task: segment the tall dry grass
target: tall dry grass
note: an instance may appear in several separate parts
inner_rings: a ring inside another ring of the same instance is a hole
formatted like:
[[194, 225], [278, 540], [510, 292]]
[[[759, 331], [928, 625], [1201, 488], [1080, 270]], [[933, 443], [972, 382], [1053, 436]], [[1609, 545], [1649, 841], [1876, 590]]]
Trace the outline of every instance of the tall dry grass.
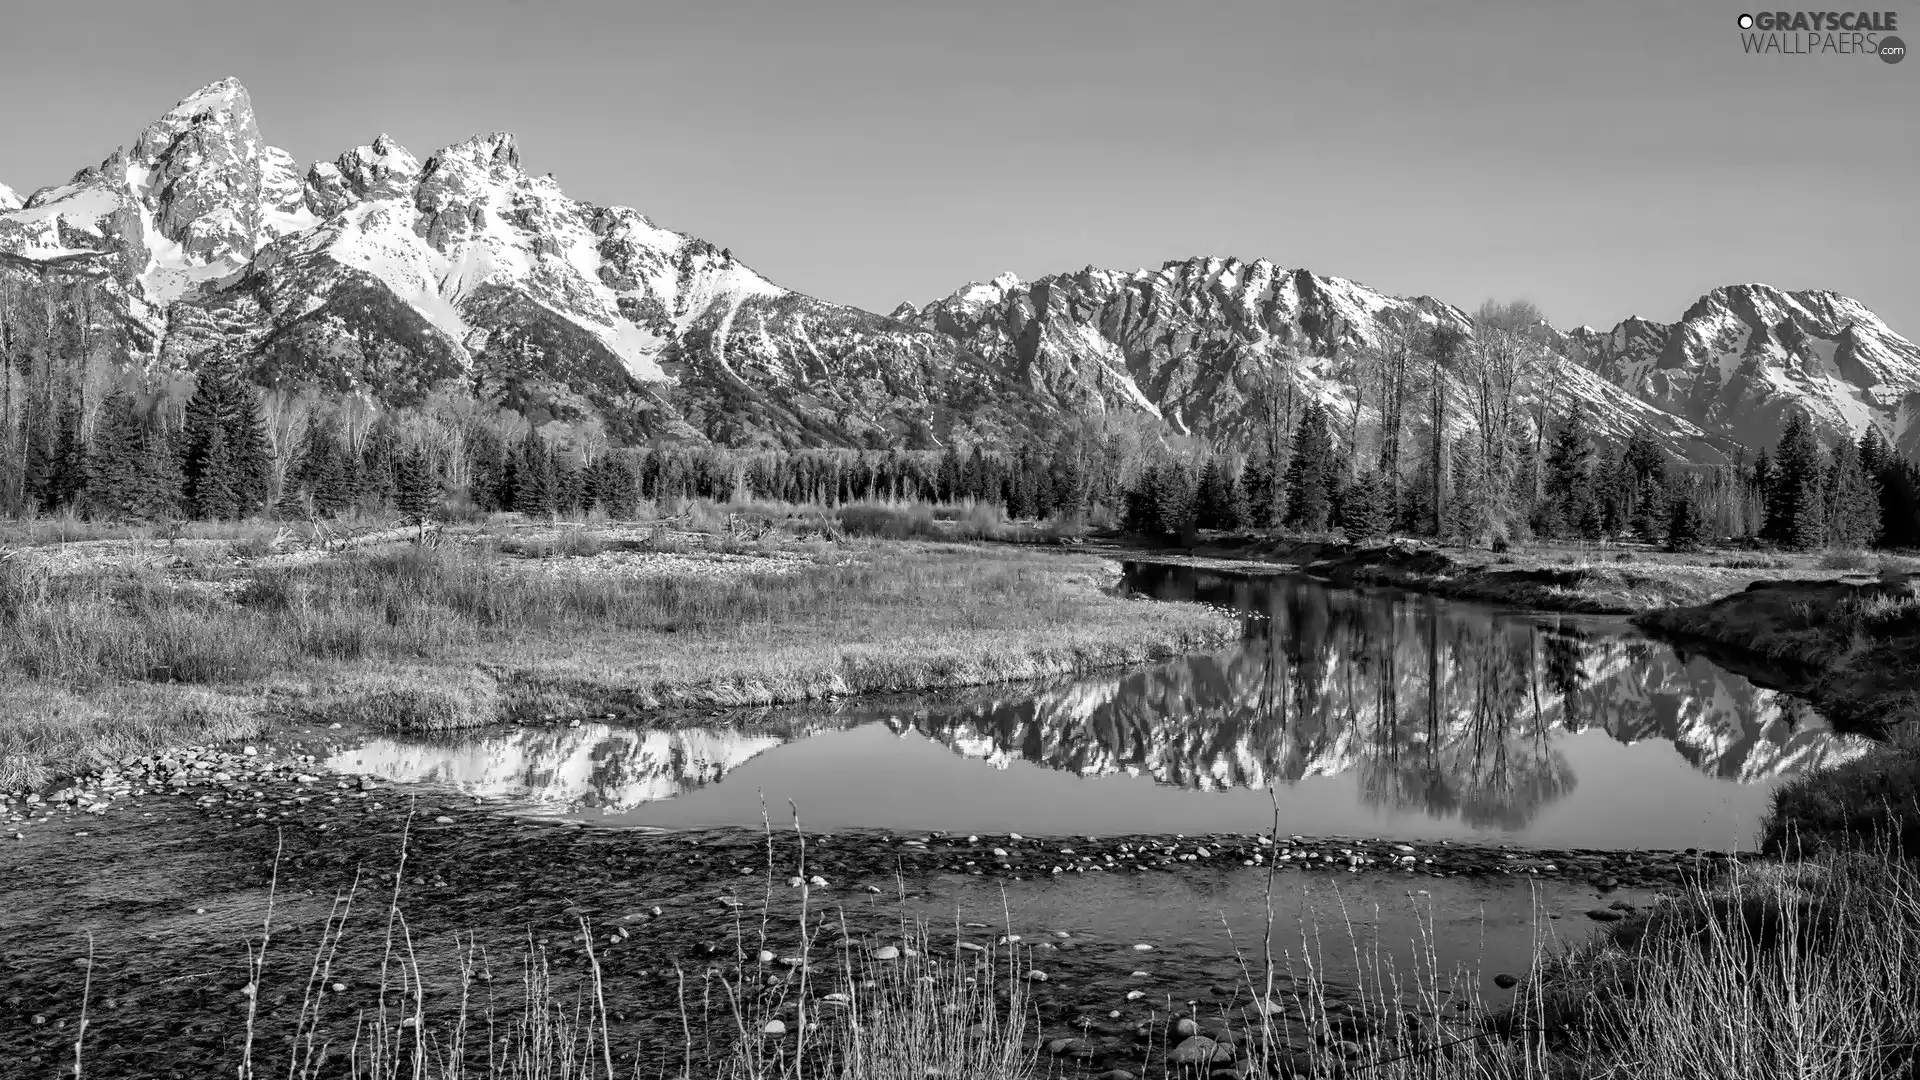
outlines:
[[203, 713], [273, 704], [312, 720], [373, 722], [386, 727], [447, 728], [508, 719], [536, 720], [683, 705], [767, 705], [876, 691], [903, 691], [1049, 677], [1163, 657], [1224, 642], [1239, 633], [1233, 619], [1201, 608], [1115, 596], [1112, 567], [1097, 560], [1020, 550], [872, 541], [825, 544], [729, 542], [714, 550], [742, 558], [707, 573], [704, 548], [658, 572], [625, 573], [592, 556], [602, 541], [563, 535], [519, 556], [486, 542], [351, 552], [297, 565], [214, 565], [179, 573], [151, 569], [53, 574], [20, 560], [0, 561], [0, 676], [13, 684], [16, 706], [0, 714], [0, 786], [11, 786], [65, 765], [99, 761], [93, 738], [117, 716], [124, 731], [162, 732], [190, 716], [181, 691], [199, 688]]

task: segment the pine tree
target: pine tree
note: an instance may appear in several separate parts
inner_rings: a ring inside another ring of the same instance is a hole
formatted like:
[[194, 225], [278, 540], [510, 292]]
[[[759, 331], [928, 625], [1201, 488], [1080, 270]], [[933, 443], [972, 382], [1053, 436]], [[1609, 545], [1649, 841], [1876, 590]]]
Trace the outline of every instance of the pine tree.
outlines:
[[1308, 531], [1319, 531], [1327, 528], [1332, 508], [1334, 470], [1333, 449], [1326, 411], [1318, 401], [1308, 403], [1296, 432], [1286, 478], [1287, 504], [1286, 524]]
[[1178, 462], [1164, 464], [1156, 473], [1153, 504], [1157, 532], [1170, 536], [1184, 536], [1194, 529], [1194, 484], [1186, 467]]
[[317, 514], [330, 517], [345, 513], [355, 503], [353, 475], [348, 459], [351, 452], [338, 437], [330, 424], [316, 421], [309, 426], [292, 479], [299, 488], [307, 493]]
[[399, 509], [398, 487], [403, 460], [408, 451], [401, 443], [399, 433], [389, 423], [380, 423], [367, 437], [359, 461], [358, 484], [354, 485], [354, 502], [363, 500], [379, 505], [391, 505]]
[[1080, 449], [1068, 442], [1062, 442], [1056, 449], [1049, 467], [1049, 471], [1055, 511], [1064, 517], [1077, 520], [1085, 511], [1088, 497], [1088, 480]]
[[528, 515], [552, 516], [557, 508], [556, 478], [552, 454], [544, 440], [530, 431], [515, 457], [513, 503], [513, 509]]
[[1548, 496], [1548, 529], [1560, 536], [1582, 532], [1592, 517], [1594, 498], [1594, 437], [1586, 424], [1586, 409], [1575, 403], [1553, 434], [1553, 443], [1548, 451], [1548, 474], [1545, 479]]
[[1625, 499], [1628, 524], [1640, 539], [1649, 543], [1658, 542], [1667, 532], [1666, 509], [1664, 505], [1667, 480], [1665, 455], [1647, 434], [1636, 430], [1629, 438], [1622, 454], [1623, 475], [1626, 483]]
[[442, 498], [442, 492], [431, 465], [424, 452], [417, 448], [395, 452], [393, 460], [394, 499], [395, 507], [410, 524], [424, 525], [432, 517]]
[[228, 449], [228, 432], [224, 425], [216, 425], [211, 428], [193, 461], [197, 475], [192, 476], [188, 496], [188, 510], [191, 517], [204, 520], [229, 520], [240, 516], [242, 504], [239, 491], [240, 471]]
[[1880, 474], [1882, 525], [1881, 544], [1891, 548], [1920, 548], [1920, 463], [1893, 457], [1883, 467]]
[[1134, 483], [1125, 491], [1124, 500], [1123, 522], [1127, 532], [1143, 535], [1150, 535], [1158, 532], [1158, 520], [1155, 504], [1155, 495], [1157, 488], [1157, 465], [1149, 464], [1142, 468]]
[[265, 509], [271, 488], [271, 454], [257, 395], [253, 387], [235, 377], [228, 385], [231, 404], [226, 433], [234, 477], [234, 489], [242, 515], [257, 513]]
[[163, 435], [146, 423], [130, 394], [115, 392], [103, 404], [87, 461], [84, 499], [89, 513], [110, 519], [144, 521], [165, 519], [176, 511], [180, 495], [180, 479], [175, 455]]
[[1704, 521], [1696, 494], [1689, 484], [1677, 484], [1666, 499], [1665, 546], [1669, 552], [1688, 552], [1699, 549], [1704, 529]]
[[1245, 527], [1246, 510], [1244, 500], [1227, 461], [1216, 455], [1209, 458], [1202, 469], [1195, 498], [1195, 511], [1196, 523], [1199, 528], [1217, 530], [1235, 530]]
[[1882, 530], [1882, 513], [1878, 480], [1865, 469], [1858, 445], [1843, 438], [1836, 447], [1826, 473], [1824, 492], [1825, 542], [1831, 546], [1846, 549], [1863, 549], [1877, 542]]
[[1241, 475], [1240, 485], [1247, 508], [1246, 519], [1248, 526], [1255, 529], [1268, 529], [1277, 523], [1277, 502], [1278, 486], [1272, 462], [1263, 444], [1255, 448]]
[[251, 389], [244, 384], [228, 361], [217, 357], [206, 361], [196, 375], [195, 390], [187, 405], [180, 464], [187, 509], [194, 516], [238, 517], [263, 509], [269, 488], [270, 460], [258, 404]]
[[957, 450], [953, 445], [949, 445], [942, 454], [937, 473], [937, 490], [939, 500], [947, 502], [955, 502], [961, 498], [961, 488], [963, 480], [963, 464]]
[[1789, 416], [1773, 457], [1766, 492], [1767, 509], [1764, 536], [1784, 546], [1806, 550], [1820, 547], [1827, 537], [1823, 519], [1822, 472], [1819, 446], [1805, 416], [1797, 412]]
[[607, 514], [616, 520], [629, 520], [637, 517], [640, 498], [640, 485], [638, 472], [632, 458], [617, 454], [608, 456], [607, 463], [608, 477], [602, 504]]
[[1364, 473], [1345, 489], [1340, 510], [1340, 524], [1349, 541], [1356, 543], [1382, 535], [1387, 531], [1389, 523], [1387, 502], [1390, 497], [1390, 489], [1386, 477], [1377, 470]]

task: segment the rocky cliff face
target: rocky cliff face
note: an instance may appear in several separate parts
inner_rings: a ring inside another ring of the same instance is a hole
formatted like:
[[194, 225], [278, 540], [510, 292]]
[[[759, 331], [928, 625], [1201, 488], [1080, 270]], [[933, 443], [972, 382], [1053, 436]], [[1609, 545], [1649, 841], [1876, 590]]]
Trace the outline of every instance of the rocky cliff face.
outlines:
[[[709, 441], [730, 445], [935, 446], [959, 442], [1004, 443], [1072, 416], [1126, 411], [1160, 416], [1171, 429], [1236, 442], [1256, 426], [1258, 393], [1283, 369], [1341, 415], [1372, 408], [1360, 356], [1393, 324], [1474, 328], [1462, 310], [1430, 298], [1393, 298], [1353, 282], [1259, 261], [1204, 257], [1133, 272], [1090, 269], [1023, 282], [1011, 274], [884, 317], [782, 289], [708, 242], [660, 228], [635, 210], [571, 201], [551, 179], [526, 172], [511, 134], [481, 134], [420, 159], [385, 134], [305, 170], [262, 138], [246, 90], [230, 78], [201, 88], [99, 164], [24, 197], [0, 187], [0, 324], [45, 367], [77, 349], [125, 363], [189, 370], [215, 348], [250, 357], [262, 383], [309, 383], [404, 404], [451, 383], [542, 420], [599, 417], [616, 438]], [[1725, 461], [1736, 446], [1770, 443], [1787, 409], [1807, 409], [1829, 437], [1877, 423], [1907, 448], [1920, 448], [1920, 349], [1847, 297], [1739, 285], [1709, 293], [1672, 325], [1631, 319], [1610, 331], [1557, 332], [1527, 411], [1556, 416], [1578, 401], [1613, 438], [1641, 431], [1689, 461]]]

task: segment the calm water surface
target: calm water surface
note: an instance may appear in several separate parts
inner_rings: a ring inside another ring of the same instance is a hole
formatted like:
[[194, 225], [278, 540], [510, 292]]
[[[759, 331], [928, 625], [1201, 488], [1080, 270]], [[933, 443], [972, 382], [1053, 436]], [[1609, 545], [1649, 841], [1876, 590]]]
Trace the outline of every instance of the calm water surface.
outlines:
[[783, 710], [663, 731], [610, 724], [478, 732], [456, 741], [379, 739], [338, 756], [334, 767], [399, 780], [430, 780], [603, 824], [675, 827], [760, 824], [764, 807], [782, 823], [790, 800], [809, 826], [1055, 834], [1247, 832], [1270, 825], [1277, 805], [1282, 833], [1480, 839], [1551, 846], [1749, 848], [1773, 786], [1796, 772], [1857, 757], [1869, 744], [1834, 732], [1796, 700], [1640, 635], [1622, 621], [1512, 613], [1413, 594], [1335, 588], [1298, 576], [1256, 577], [1135, 563], [1126, 572], [1131, 588], [1168, 601], [1213, 603], [1242, 612], [1248, 634], [1234, 647], [1058, 685], [1005, 687], [801, 712]]

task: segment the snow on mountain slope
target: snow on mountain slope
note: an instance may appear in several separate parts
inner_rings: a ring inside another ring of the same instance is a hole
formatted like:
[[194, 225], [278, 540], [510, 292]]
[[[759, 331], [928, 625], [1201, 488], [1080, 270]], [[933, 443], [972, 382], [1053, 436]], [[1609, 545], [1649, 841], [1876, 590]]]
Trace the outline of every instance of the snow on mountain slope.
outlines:
[[1791, 410], [1808, 414], [1825, 440], [1858, 436], [1872, 423], [1908, 452], [1920, 452], [1920, 346], [1896, 333], [1868, 309], [1853, 299], [1826, 291], [1785, 292], [1759, 283], [1721, 287], [1700, 298], [1672, 325], [1630, 318], [1606, 333], [1584, 327], [1566, 334], [1569, 354], [1645, 402], [1751, 447], [1772, 445]]
[[679, 795], [717, 781], [734, 768], [795, 736], [790, 734], [752, 733], [737, 730], [689, 728], [670, 731], [651, 731], [591, 724], [569, 729], [521, 729], [457, 744], [426, 743], [380, 738], [340, 752], [328, 761], [329, 767], [345, 773], [377, 776], [393, 782], [446, 784], [473, 796], [522, 800], [548, 808], [598, 808], [605, 812], [621, 811]]
[[17, 209], [22, 206], [23, 200], [15, 191], [4, 183], [0, 183], [0, 211]]

